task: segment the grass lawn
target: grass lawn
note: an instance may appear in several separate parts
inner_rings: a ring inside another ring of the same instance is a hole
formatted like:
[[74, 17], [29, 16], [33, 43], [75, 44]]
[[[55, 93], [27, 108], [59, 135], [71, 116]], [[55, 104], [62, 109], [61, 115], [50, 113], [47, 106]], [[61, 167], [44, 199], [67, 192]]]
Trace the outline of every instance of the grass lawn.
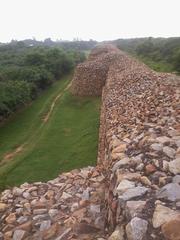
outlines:
[[[99, 98], [79, 97], [72, 96], [68, 90], [64, 92], [63, 91], [69, 82], [70, 82], [72, 76], [67, 76], [56, 83], [28, 107], [2, 126], [0, 128], [0, 159], [3, 159], [5, 155], [25, 143], [22, 151], [9, 160], [0, 165], [0, 182], [1, 188], [7, 187], [20, 184], [26, 181], [28, 182], [37, 181], [45, 181], [54, 178], [61, 172], [89, 165], [94, 165], [96, 161], [98, 138], [100, 100]], [[43, 118], [50, 108], [51, 104], [56, 96], [62, 92], [63, 92], [62, 97], [59, 98], [49, 119], [45, 124], [42, 120]]]

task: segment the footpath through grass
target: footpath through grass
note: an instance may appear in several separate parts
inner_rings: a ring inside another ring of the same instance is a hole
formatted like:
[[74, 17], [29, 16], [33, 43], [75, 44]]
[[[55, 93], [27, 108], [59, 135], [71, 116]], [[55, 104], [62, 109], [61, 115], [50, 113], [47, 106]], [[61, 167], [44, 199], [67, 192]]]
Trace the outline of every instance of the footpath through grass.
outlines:
[[[20, 184], [24, 182], [41, 181], [45, 181], [54, 178], [61, 172], [89, 165], [94, 165], [96, 161], [98, 138], [100, 99], [99, 98], [79, 97], [72, 96], [69, 90], [63, 91], [67, 86], [71, 79], [70, 75], [57, 82], [41, 96], [28, 107], [26, 109], [19, 113], [7, 123], [0, 127], [0, 185], [1, 189], [7, 187]], [[43, 118], [47, 113], [55, 97], [62, 92], [63, 94], [57, 101], [49, 120], [45, 123], [43, 122]], [[21, 146], [23, 146], [19, 153], [15, 154], [14, 157], [5, 159], [8, 154], [14, 151]]]

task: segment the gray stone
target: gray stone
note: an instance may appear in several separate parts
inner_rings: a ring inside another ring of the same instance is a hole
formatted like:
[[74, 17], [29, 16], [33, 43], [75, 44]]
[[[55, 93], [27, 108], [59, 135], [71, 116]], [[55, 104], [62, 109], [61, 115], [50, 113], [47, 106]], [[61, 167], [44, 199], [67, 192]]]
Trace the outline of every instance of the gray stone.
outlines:
[[13, 195], [11, 194], [11, 190], [6, 190], [2, 192], [1, 197], [1, 201], [8, 200], [6, 199], [13, 198]]
[[47, 213], [47, 209], [34, 209], [33, 212], [34, 215], [41, 215]]
[[163, 149], [163, 145], [159, 143], [160, 144], [156, 143], [154, 143], [151, 145], [151, 149], [155, 151], [161, 151]]
[[143, 240], [146, 236], [147, 229], [148, 225], [148, 222], [146, 220], [136, 217], [134, 218], [127, 224], [126, 229], [127, 239], [130, 240]]
[[77, 203], [73, 203], [71, 207], [71, 212], [74, 212], [77, 208], [78, 210], [79, 204]]
[[137, 165], [136, 170], [138, 171], [142, 171], [144, 167], [144, 164], [143, 163], [139, 163], [141, 164]]
[[28, 217], [24, 216], [22, 216], [18, 218], [17, 221], [20, 225], [21, 224], [27, 221], [28, 219]]
[[164, 149], [163, 150], [164, 154], [165, 154], [170, 158], [174, 158], [176, 152], [173, 148], [166, 146], [162, 148]]
[[47, 182], [53, 185], [56, 184], [59, 184], [59, 178], [56, 178], [54, 179]]
[[134, 157], [132, 157], [132, 161], [136, 163], [137, 164], [141, 164], [142, 162], [142, 160], [143, 154], [140, 154]]
[[14, 187], [13, 190], [13, 194], [15, 194], [17, 196], [21, 196], [24, 191], [25, 190], [17, 187]]
[[179, 146], [180, 148], [180, 139], [178, 140], [175, 141], [175, 142], [178, 148]]
[[180, 201], [176, 202], [176, 207], [179, 208], [180, 208]]
[[61, 204], [60, 206], [62, 210], [64, 210], [68, 208], [67, 205]]
[[26, 182], [22, 184], [21, 183], [20, 188], [22, 188], [26, 190], [27, 190], [30, 185], [30, 184]]
[[144, 187], [134, 187], [136, 188], [129, 189], [121, 195], [120, 194], [119, 199], [121, 199], [125, 201], [132, 199], [136, 197], [143, 196], [148, 190], [148, 188]]
[[100, 216], [95, 218], [95, 222], [94, 223], [96, 227], [102, 230], [104, 230], [105, 221], [104, 216]]
[[112, 169], [113, 173], [114, 172], [118, 169], [124, 166], [129, 164], [131, 160], [130, 158], [124, 158], [122, 159], [114, 164], [114, 165]]
[[43, 221], [40, 226], [40, 231], [43, 231], [49, 229], [51, 225], [51, 221], [49, 220], [45, 221]]
[[162, 144], [168, 143], [172, 141], [171, 138], [165, 136], [161, 136], [161, 137], [156, 138], [157, 141]]
[[40, 221], [47, 218], [48, 216], [48, 214], [43, 214], [41, 215], [37, 215], [33, 216], [33, 220], [36, 221]]
[[31, 199], [31, 194], [28, 192], [23, 192], [22, 196], [26, 199], [29, 199], [27, 200]]
[[21, 240], [25, 237], [26, 233], [24, 230], [15, 230], [13, 236], [13, 240]]
[[179, 135], [179, 131], [174, 129], [168, 131], [168, 135], [172, 136], [170, 137], [175, 137]]
[[180, 185], [176, 183], [170, 183], [166, 185], [159, 190], [157, 194], [157, 198], [160, 199], [168, 200], [174, 202], [172, 201], [176, 201], [180, 200]]
[[146, 204], [146, 201], [127, 201], [126, 206], [126, 213], [127, 217], [131, 217], [131, 218], [135, 217], [140, 213], [141, 213], [144, 208]]
[[18, 208], [15, 210], [18, 215], [19, 213], [19, 215], [23, 213], [23, 208]]
[[37, 186], [33, 186], [29, 188], [28, 191], [29, 193], [37, 190], [38, 189]]
[[169, 169], [171, 173], [175, 174], [179, 174], [180, 172], [180, 158], [178, 158], [170, 162], [169, 163]]
[[180, 135], [179, 130], [177, 135], [172, 137], [173, 140], [176, 141], [180, 140]]
[[100, 205], [96, 205], [92, 204], [91, 206], [90, 204], [90, 210], [91, 214], [95, 215], [94, 216], [99, 213], [100, 213]]
[[89, 189], [87, 189], [83, 191], [82, 195], [81, 199], [82, 197], [82, 200], [89, 200], [90, 196]]
[[123, 193], [127, 190], [135, 187], [135, 183], [131, 181], [125, 179], [121, 181], [118, 186], [116, 190], [118, 194], [122, 194]]
[[48, 212], [49, 216], [52, 218], [58, 214], [60, 212], [56, 209], [50, 209]]
[[88, 167], [86, 168], [81, 169], [80, 175], [84, 178], [87, 178], [90, 172], [90, 169]]
[[177, 183], [180, 184], [180, 175], [177, 175], [173, 177], [173, 183]]
[[0, 232], [0, 240], [3, 240], [3, 234], [4, 233]]
[[169, 170], [169, 162], [164, 160], [163, 161], [163, 170], [166, 172], [170, 171]]

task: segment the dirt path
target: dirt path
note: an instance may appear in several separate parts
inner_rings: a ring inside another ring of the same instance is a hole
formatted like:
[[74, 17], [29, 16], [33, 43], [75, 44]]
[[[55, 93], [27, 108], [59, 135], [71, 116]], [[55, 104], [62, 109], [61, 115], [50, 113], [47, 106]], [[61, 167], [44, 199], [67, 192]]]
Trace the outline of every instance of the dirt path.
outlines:
[[44, 123], [46, 123], [49, 119], [57, 102], [62, 96], [70, 87], [72, 84], [72, 82], [70, 82], [64, 90], [56, 96], [54, 100], [51, 105], [50, 109], [43, 120]]
[[13, 151], [6, 154], [5, 155], [1, 161], [0, 162], [0, 166], [1, 166], [13, 159], [14, 157], [23, 152], [24, 148], [27, 143], [25, 141], [25, 143], [19, 146]]
[[[0, 162], [0, 166], [4, 165], [6, 163], [11, 160], [19, 154], [21, 154], [25, 149], [25, 145], [27, 145], [28, 144], [30, 140], [28, 141], [27, 141], [21, 145], [16, 148], [15, 150], [4, 155], [3, 159]], [[54, 106], [55, 108], [57, 102], [70, 87], [72, 83], [71, 81], [54, 99], [51, 105], [50, 104], [50, 108], [48, 112], [43, 120], [43, 122], [41, 126], [39, 127], [42, 127], [49, 119], [54, 109]], [[34, 136], [36, 133], [33, 135]]]

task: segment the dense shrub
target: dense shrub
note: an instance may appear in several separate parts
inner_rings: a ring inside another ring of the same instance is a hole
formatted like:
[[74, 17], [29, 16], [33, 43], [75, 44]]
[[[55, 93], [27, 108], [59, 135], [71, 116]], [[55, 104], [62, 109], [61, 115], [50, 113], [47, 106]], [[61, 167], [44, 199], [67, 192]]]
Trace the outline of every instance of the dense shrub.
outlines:
[[114, 41], [118, 46], [119, 48], [128, 52], [134, 55], [139, 58], [147, 64], [154, 69], [158, 71], [175, 72], [180, 74], [180, 37], [168, 38], [154, 38], [150, 37], [150, 38], [125, 39], [121, 39]]
[[60, 79], [62, 75], [67, 73], [71, 71], [74, 66], [78, 63], [84, 60], [85, 55], [81, 52], [70, 50], [65, 51], [60, 48], [50, 47], [28, 47], [21, 43], [16, 43], [18, 44], [1, 46], [0, 49], [0, 120], [1, 120], [17, 110], [17, 109], [33, 99], [43, 90], [49, 86], [55, 81]]
[[0, 120], [2, 120], [4, 116], [8, 116], [9, 115], [16, 110], [19, 105], [19, 107], [25, 105], [31, 98], [31, 89], [32, 85], [27, 82], [23, 81], [17, 81], [19, 80], [13, 81], [9, 80], [5, 82], [0, 82]]

